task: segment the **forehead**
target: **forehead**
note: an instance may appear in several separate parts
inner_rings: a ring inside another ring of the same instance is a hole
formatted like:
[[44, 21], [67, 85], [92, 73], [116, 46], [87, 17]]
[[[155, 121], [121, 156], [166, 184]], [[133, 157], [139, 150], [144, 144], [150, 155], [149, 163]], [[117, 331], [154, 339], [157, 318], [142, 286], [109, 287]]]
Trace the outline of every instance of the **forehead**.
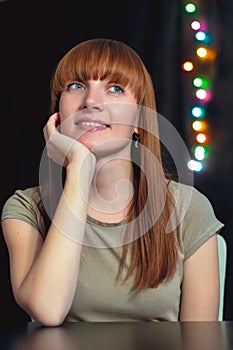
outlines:
[[105, 47], [89, 45], [85, 44], [71, 49], [63, 58], [60, 62], [56, 70], [52, 84], [53, 94], [58, 97], [61, 92], [65, 90], [68, 82], [75, 80], [83, 81], [94, 80], [107, 80], [118, 84], [125, 88], [127, 87], [131, 89], [139, 103], [143, 99], [146, 83], [146, 79], [142, 61], [134, 51], [124, 46], [118, 45], [109, 46]]
[[[118, 66], [119, 67], [114, 67], [114, 65], [110, 65], [110, 66], [96, 62], [95, 61], [95, 65], [89, 63], [89, 64], [85, 66], [85, 69], [82, 68], [80, 64], [75, 64], [72, 69], [68, 70], [67, 73], [66, 80], [75, 79], [85, 81], [106, 81], [118, 83], [124, 86], [130, 85], [134, 85], [133, 82], [134, 78], [131, 72]], [[71, 68], [71, 66], [68, 67]]]
[[57, 71], [59, 79], [67, 81], [71, 79], [94, 80], [98, 79], [103, 80], [107, 79], [113, 81], [118, 82], [125, 86], [129, 84], [131, 86], [135, 85], [139, 79], [140, 73], [140, 63], [132, 50], [124, 46], [106, 46], [104, 49], [99, 46], [89, 47], [90, 46], [79, 47], [75, 48], [68, 53], [61, 62], [58, 72]]

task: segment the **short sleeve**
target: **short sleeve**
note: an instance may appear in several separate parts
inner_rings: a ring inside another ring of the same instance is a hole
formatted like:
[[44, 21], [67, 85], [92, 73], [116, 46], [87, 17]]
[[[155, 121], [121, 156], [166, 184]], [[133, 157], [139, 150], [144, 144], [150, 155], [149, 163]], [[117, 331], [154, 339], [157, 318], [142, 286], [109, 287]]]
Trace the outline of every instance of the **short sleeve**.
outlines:
[[39, 204], [40, 200], [39, 191], [37, 187], [31, 188], [24, 190], [16, 190], [12, 196], [8, 198], [4, 205], [2, 210], [1, 221], [8, 219], [18, 219], [26, 222], [31, 225], [44, 236], [45, 231], [43, 218], [39, 209]]
[[189, 206], [188, 207], [181, 224], [182, 241], [184, 253], [184, 260], [188, 259], [192, 255], [213, 235], [219, 231], [224, 225], [221, 221], [219, 221], [215, 214], [214, 209], [209, 199], [203, 194], [197, 190], [198, 189], [193, 188]]

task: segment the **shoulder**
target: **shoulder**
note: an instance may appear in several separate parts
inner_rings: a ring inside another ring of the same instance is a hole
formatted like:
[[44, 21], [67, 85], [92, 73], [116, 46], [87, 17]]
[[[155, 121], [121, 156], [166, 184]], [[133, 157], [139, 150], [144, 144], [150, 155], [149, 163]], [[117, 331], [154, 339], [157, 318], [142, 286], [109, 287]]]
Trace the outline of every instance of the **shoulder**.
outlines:
[[44, 231], [44, 221], [42, 217], [42, 202], [40, 192], [40, 186], [36, 186], [25, 189], [19, 189], [14, 192], [6, 201], [4, 205], [2, 210], [1, 221], [5, 219], [17, 219], [25, 221], [29, 223], [40, 232]]
[[186, 260], [189, 257], [203, 244], [213, 235], [221, 229], [224, 225], [216, 216], [213, 205], [208, 197], [193, 186], [178, 183], [174, 181], [170, 181], [169, 188], [174, 201], [173, 225], [175, 221], [180, 241], [184, 251]]
[[172, 196], [175, 203], [176, 208], [178, 211], [183, 213], [184, 217], [191, 216], [198, 214], [202, 216], [206, 213], [208, 217], [212, 217], [216, 218], [213, 206], [209, 198], [197, 189], [191, 185], [187, 185], [173, 181], [169, 181], [169, 188]]
[[40, 192], [39, 187], [32, 187], [25, 189], [19, 189], [14, 192], [7, 200], [4, 205], [3, 210], [4, 208], [3, 212], [10, 207], [21, 206], [27, 207], [32, 206], [38, 206], [41, 200]]

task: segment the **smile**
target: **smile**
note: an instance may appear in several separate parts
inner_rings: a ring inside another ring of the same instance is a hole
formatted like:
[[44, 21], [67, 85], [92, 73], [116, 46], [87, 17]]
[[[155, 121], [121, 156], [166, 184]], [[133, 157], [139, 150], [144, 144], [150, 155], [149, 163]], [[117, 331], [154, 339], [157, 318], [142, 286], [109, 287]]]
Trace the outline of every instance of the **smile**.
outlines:
[[100, 123], [96, 122], [91, 122], [83, 121], [81, 122], [77, 122], [76, 125], [80, 126], [95, 127], [107, 128], [108, 126], [105, 124]]

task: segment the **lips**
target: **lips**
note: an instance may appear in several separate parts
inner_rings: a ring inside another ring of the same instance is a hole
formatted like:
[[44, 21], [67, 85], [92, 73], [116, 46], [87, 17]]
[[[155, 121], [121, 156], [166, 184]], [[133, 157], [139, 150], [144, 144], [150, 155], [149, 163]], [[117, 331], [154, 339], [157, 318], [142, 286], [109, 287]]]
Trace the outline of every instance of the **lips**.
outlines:
[[105, 128], [109, 126], [106, 124], [101, 123], [97, 122], [82, 121], [82, 122], [75, 123], [77, 124], [75, 125], [81, 126], [96, 127], [101, 127]]
[[81, 129], [87, 131], [98, 131], [103, 130], [109, 127], [109, 125], [104, 123], [101, 121], [95, 121], [85, 120], [82, 120], [78, 121], [74, 124], [77, 126]]

